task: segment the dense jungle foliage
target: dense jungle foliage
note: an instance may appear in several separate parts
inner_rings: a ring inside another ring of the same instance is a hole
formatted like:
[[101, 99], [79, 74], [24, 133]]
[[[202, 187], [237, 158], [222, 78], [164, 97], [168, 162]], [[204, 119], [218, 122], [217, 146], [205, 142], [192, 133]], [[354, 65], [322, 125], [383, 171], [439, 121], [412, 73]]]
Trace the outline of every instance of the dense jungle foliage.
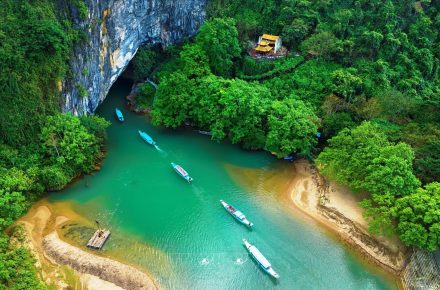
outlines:
[[[141, 49], [133, 63], [135, 79], [142, 79], [153, 74], [160, 87], [154, 96], [150, 86], [141, 89], [140, 101], [146, 106], [152, 105], [153, 122], [157, 125], [176, 127], [190, 124], [211, 131], [213, 140], [228, 139], [247, 148], [268, 150], [277, 156], [298, 155], [314, 160], [324, 175], [352, 188], [354, 192], [368, 192], [370, 197], [361, 202], [372, 232], [379, 234], [396, 233], [406, 245], [435, 251], [440, 243], [440, 129], [439, 36], [440, 26], [440, 1], [387, 0], [383, 1], [235, 0], [209, 0], [207, 9], [209, 18], [194, 39], [179, 47], [168, 47], [161, 55], [149, 48]], [[21, 239], [20, 231], [10, 229], [12, 237], [3, 233], [44, 191], [61, 189], [77, 175], [92, 171], [101, 156], [107, 122], [97, 117], [78, 117], [60, 113], [60, 83], [69, 76], [68, 62], [73, 44], [83, 40], [81, 30], [75, 29], [70, 20], [72, 12], [83, 18], [87, 16], [87, 6], [82, 0], [1, 0], [0, 6], [0, 289], [41, 289], [46, 287], [39, 281], [30, 253], [17, 242]], [[246, 53], [262, 33], [279, 34], [290, 53], [286, 59], [265, 61], [253, 59]], [[167, 58], [158, 64], [157, 58]]]
[[74, 0], [64, 1], [37, 0], [33, 1], [1, 0], [0, 5], [0, 173], [0, 289], [46, 289], [45, 285], [41, 283], [35, 270], [33, 258], [27, 249], [21, 246], [22, 234], [16, 227], [9, 230], [11, 237], [4, 234], [5, 229], [26, 211], [32, 202], [38, 198], [44, 191], [59, 190], [79, 174], [91, 172], [102, 156], [102, 146], [108, 122], [95, 116], [80, 118], [60, 113], [60, 83], [68, 74], [68, 61], [73, 43], [80, 40], [80, 31], [72, 28], [68, 13], [72, 9], [81, 14], [86, 8], [83, 2]]
[[[368, 192], [371, 196], [361, 202], [373, 234], [398, 234], [404, 244], [434, 251], [440, 243], [440, 119], [439, 38], [440, 24], [440, 1], [374, 1], [242, 0], [213, 0], [208, 3], [209, 19], [200, 29], [194, 40], [177, 49], [167, 49], [169, 58], [154, 75], [159, 85], [157, 92], [149, 101], [153, 104], [152, 115], [154, 124], [173, 128], [190, 124], [211, 132], [214, 140], [226, 138], [247, 148], [268, 150], [280, 157], [292, 154], [315, 160], [317, 165], [325, 176], [349, 187], [355, 192]], [[279, 60], [256, 60], [247, 54], [262, 33], [281, 35], [284, 45], [290, 52], [287, 58]]]

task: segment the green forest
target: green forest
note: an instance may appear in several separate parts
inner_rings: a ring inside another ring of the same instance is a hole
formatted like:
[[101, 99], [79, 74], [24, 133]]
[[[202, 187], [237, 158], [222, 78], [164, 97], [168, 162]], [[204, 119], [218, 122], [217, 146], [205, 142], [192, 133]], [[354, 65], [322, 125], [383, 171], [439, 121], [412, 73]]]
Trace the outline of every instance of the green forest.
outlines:
[[[440, 60], [440, 1], [356, 0], [352, 1], [266, 0], [208, 0], [207, 19], [195, 37], [180, 45], [167, 47], [162, 50], [147, 46], [140, 49], [133, 61], [133, 75], [138, 81], [152, 75], [159, 86], [156, 94], [147, 83], [141, 90], [137, 101], [145, 106], [152, 106], [151, 116], [154, 125], [175, 128], [188, 124], [211, 132], [213, 141], [227, 139], [250, 150], [267, 150], [280, 158], [290, 155], [306, 158], [315, 163], [324, 176], [350, 187], [354, 193], [369, 192], [369, 197], [361, 202], [372, 233], [379, 235], [398, 235], [404, 244], [434, 251], [440, 244]], [[82, 32], [70, 21], [72, 12], [87, 15], [87, 7], [82, 0], [47, 1], [1, 0], [0, 8], [0, 289], [43, 289], [47, 287], [39, 280], [30, 252], [15, 242], [23, 238], [20, 229], [9, 226], [28, 210], [30, 205], [48, 191], [60, 190], [78, 175], [92, 172], [102, 158], [107, 121], [95, 116], [79, 117], [60, 112], [60, 83], [71, 74], [68, 63], [74, 44], [84, 41]], [[247, 54], [262, 33], [278, 34], [289, 52], [286, 58], [274, 60], [257, 60]]]
[[105, 129], [109, 124], [106, 120], [93, 116], [78, 117], [60, 112], [60, 97], [59, 84], [68, 74], [68, 62], [73, 44], [81, 40], [81, 31], [73, 29], [69, 14], [60, 14], [60, 11], [67, 11], [71, 8], [76, 9], [75, 3], [45, 0], [29, 1], [4, 0], [0, 2], [0, 153], [0, 289], [45, 289], [46, 287], [40, 280], [36, 271], [33, 258], [28, 250], [20, 245], [24, 237], [21, 229], [17, 227], [8, 228], [15, 220], [26, 212], [32, 203], [42, 196], [44, 192], [62, 189], [74, 178], [84, 173], [91, 173], [102, 158], [105, 135]]
[[[151, 115], [154, 124], [174, 128], [189, 124], [211, 132], [213, 140], [227, 139], [248, 149], [270, 151], [279, 158], [290, 155], [304, 157], [314, 162], [325, 177], [350, 187], [354, 193], [369, 192], [369, 197], [361, 202], [372, 233], [380, 235], [397, 234], [405, 245], [435, 251], [440, 243], [440, 98], [439, 59], [440, 3], [436, 1], [310, 1], [304, 0], [258, 1], [214, 0], [208, 3], [209, 20], [201, 27], [195, 38], [178, 47], [168, 48], [165, 52], [167, 59], [156, 65], [160, 67], [154, 76], [160, 85], [155, 95], [145, 86], [140, 95], [144, 102], [153, 104]], [[263, 33], [281, 36], [284, 45], [290, 52], [286, 58], [275, 60], [257, 60], [247, 53]], [[155, 49], [146, 47], [133, 62], [140, 68], [144, 62], [144, 74], [138, 74], [139, 78], [148, 76], [155, 63], [146, 61]]]

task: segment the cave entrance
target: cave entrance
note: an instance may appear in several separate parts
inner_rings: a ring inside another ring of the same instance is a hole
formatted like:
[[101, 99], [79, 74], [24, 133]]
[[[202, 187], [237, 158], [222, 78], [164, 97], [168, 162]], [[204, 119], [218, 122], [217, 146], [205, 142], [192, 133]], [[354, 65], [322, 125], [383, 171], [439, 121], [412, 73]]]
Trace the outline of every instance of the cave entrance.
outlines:
[[[155, 83], [155, 74], [161, 66], [169, 60], [174, 54], [175, 49], [171, 47], [165, 48], [160, 44], [152, 45], [148, 44], [139, 48], [136, 54], [127, 66], [123, 73], [117, 79], [110, 89], [103, 103], [97, 109], [98, 114], [103, 111], [102, 107], [106, 107], [108, 102], [121, 108], [119, 109], [132, 111], [139, 113], [149, 114], [153, 104], [157, 87]], [[117, 102], [112, 98], [123, 99], [123, 104]]]

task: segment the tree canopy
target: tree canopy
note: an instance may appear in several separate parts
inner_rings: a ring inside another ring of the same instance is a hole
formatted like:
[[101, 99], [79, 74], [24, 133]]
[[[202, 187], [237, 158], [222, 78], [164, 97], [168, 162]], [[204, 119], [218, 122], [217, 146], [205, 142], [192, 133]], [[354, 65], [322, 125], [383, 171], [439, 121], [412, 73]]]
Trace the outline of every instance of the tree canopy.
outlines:
[[317, 134], [319, 123], [318, 119], [311, 108], [302, 101], [293, 99], [287, 99], [273, 102], [268, 117], [268, 124], [269, 130], [266, 143], [266, 149], [273, 151], [280, 157], [288, 155], [291, 153], [297, 153], [303, 156], [310, 157], [312, 149], [317, 143]]
[[234, 58], [239, 56], [241, 50], [240, 49], [238, 41], [238, 32], [233, 19], [229, 18], [215, 18], [206, 22], [200, 29], [196, 37], [196, 43], [200, 45], [205, 51], [209, 59], [209, 63], [211, 68], [214, 73], [224, 76], [230, 76]]
[[427, 185], [423, 188], [419, 188], [413, 193], [397, 200], [395, 205], [396, 209], [396, 214], [398, 218], [398, 223], [397, 230], [401, 240], [408, 246], [416, 246], [431, 251], [435, 251], [440, 244], [440, 183], [436, 182]]

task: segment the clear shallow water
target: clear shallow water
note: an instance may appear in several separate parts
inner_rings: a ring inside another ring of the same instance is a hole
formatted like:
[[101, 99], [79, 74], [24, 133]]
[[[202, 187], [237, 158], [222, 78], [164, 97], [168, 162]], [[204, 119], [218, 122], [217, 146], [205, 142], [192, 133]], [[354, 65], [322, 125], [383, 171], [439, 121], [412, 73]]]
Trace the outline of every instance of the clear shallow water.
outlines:
[[[225, 142], [220, 144], [210, 141], [208, 137], [189, 131], [160, 130], [151, 126], [145, 117], [131, 113], [124, 106], [124, 98], [128, 93], [128, 84], [120, 81], [113, 87], [106, 100], [96, 113], [113, 122], [108, 131], [107, 156], [100, 171], [92, 176], [87, 176], [62, 192], [51, 195], [49, 201], [55, 203], [59, 201], [69, 202], [77, 212], [91, 220], [98, 218], [112, 229], [112, 236], [104, 247], [109, 253], [133, 264], [145, 267], [165, 289], [390, 289], [395, 287], [381, 275], [365, 266], [352, 256], [344, 247], [321, 231], [316, 225], [302, 222], [289, 213], [290, 209], [280, 203], [274, 192], [262, 185], [266, 173], [271, 174], [281, 164], [265, 152], [247, 152]], [[272, 264], [281, 277], [277, 283], [268, 277], [248, 255], [241, 241], [244, 237], [256, 245]], [[244, 212], [256, 226], [252, 231], [237, 223], [219, 204], [221, 198]], [[242, 187], [231, 175], [230, 167], [258, 172], [252, 187]], [[191, 186], [175, 173], [169, 164], [174, 161], [186, 169], [195, 180]], [[146, 131], [156, 140], [163, 152], [157, 150], [140, 139], [137, 132], [140, 128]], [[121, 108], [126, 120], [123, 124], [117, 122], [114, 113], [115, 106]]]

